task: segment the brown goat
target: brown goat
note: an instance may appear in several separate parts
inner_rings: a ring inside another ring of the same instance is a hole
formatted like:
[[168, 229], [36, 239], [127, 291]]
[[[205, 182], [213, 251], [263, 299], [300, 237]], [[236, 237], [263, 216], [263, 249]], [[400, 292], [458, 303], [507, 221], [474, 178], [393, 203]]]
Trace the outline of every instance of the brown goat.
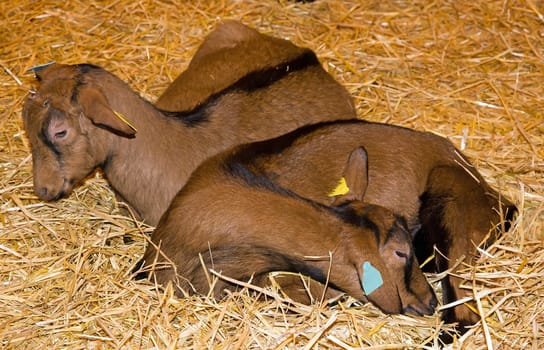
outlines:
[[[237, 155], [251, 171], [269, 179], [278, 185], [293, 191], [300, 196], [325, 205], [338, 204], [336, 199], [328, 195], [342, 177], [343, 161], [352, 150], [358, 147], [365, 147], [369, 157], [368, 184], [364, 197], [366, 202], [383, 206], [406, 218], [410, 232], [419, 230], [414, 238], [414, 244], [419, 262], [433, 255], [435, 245], [444, 256], [437, 254], [435, 259], [436, 265], [429, 269], [441, 272], [453, 267], [465, 256], [465, 262], [471, 263], [477, 252], [476, 246], [493, 242], [503, 227], [507, 231], [516, 209], [514, 205], [491, 188], [465, 157], [446, 139], [427, 132], [420, 132], [396, 126], [354, 120], [333, 122], [305, 127], [275, 139], [243, 146]], [[475, 323], [479, 318], [467, 306], [461, 305], [447, 311], [443, 317], [448, 321], [457, 321], [463, 326]], [[466, 292], [460, 288], [460, 280], [450, 275], [443, 280], [444, 300], [449, 303], [465, 296]]]
[[[152, 236], [152, 241], [143, 258], [144, 271], [152, 270], [155, 281], [161, 284], [174, 281], [178, 295], [183, 291], [206, 293], [210, 290], [210, 282], [202, 264], [235, 279], [249, 280], [258, 285], [266, 284], [268, 272], [287, 271], [305, 274], [322, 283], [328, 282], [334, 292], [343, 291], [360, 300], [370, 301], [387, 313], [432, 314], [437, 299], [414, 258], [411, 237], [402, 220], [386, 208], [361, 202], [366, 186], [366, 154], [362, 148], [356, 148], [348, 157], [343, 175], [352, 191], [346, 194], [339, 205], [332, 208], [308, 200], [277, 186], [259, 173], [255, 173], [234, 153], [228, 151], [207, 161], [195, 171], [186, 185], [174, 199]], [[305, 290], [292, 279], [278, 281], [288, 296], [303, 302], [309, 301]], [[215, 296], [220, 295], [223, 290], [237, 287], [220, 278], [212, 286]], [[139, 277], [148, 276], [145, 271]], [[367, 267], [375, 271], [365, 271]]]
[[[323, 70], [312, 50], [300, 48], [287, 41], [262, 35], [235, 22], [228, 22], [218, 28], [216, 34], [210, 34], [210, 42], [205, 41], [193, 62], [172, 89], [179, 95], [180, 108], [189, 108], [181, 113], [164, 112], [144, 100], [119, 79], [101, 68], [90, 65], [53, 65], [36, 74], [41, 86], [29, 94], [24, 106], [23, 113], [26, 130], [32, 147], [35, 193], [44, 200], [54, 200], [69, 194], [73, 188], [96, 168], [101, 167], [110, 183], [119, 195], [132, 206], [147, 223], [155, 225], [175, 194], [183, 185], [193, 170], [205, 159], [234, 145], [275, 137], [303, 125], [325, 120], [356, 118], [352, 102], [348, 92]], [[162, 107], [177, 106], [168, 91], [159, 101]], [[234, 39], [229, 39], [227, 33], [238, 32]], [[180, 93], [182, 87], [196, 92]]]
[[[368, 187], [365, 193], [365, 201], [389, 208], [407, 219], [409, 230], [416, 233], [414, 243], [419, 261], [424, 261], [434, 254], [434, 246], [441, 251], [435, 255], [435, 264], [428, 265], [430, 270], [441, 272], [454, 267], [465, 256], [465, 263], [471, 263], [476, 255], [476, 246], [493, 242], [501, 229], [507, 230], [516, 210], [515, 206], [491, 188], [465, 157], [446, 139], [430, 133], [417, 131], [390, 125], [357, 121], [340, 121], [305, 127], [275, 139], [243, 146], [236, 152], [238, 160], [253, 173], [295, 193], [300, 196], [324, 205], [338, 205], [339, 198], [330, 197], [330, 192], [342, 177], [343, 161], [352, 150], [364, 146], [369, 156]], [[461, 327], [475, 323], [479, 318], [466, 306], [460, 305], [446, 311], [443, 316], [449, 322], [458, 321]], [[460, 287], [461, 280], [449, 274], [443, 281], [444, 301], [448, 303], [468, 295]], [[215, 197], [210, 193], [208, 198], [211, 202]], [[294, 233], [292, 238], [298, 237], [299, 233]]]

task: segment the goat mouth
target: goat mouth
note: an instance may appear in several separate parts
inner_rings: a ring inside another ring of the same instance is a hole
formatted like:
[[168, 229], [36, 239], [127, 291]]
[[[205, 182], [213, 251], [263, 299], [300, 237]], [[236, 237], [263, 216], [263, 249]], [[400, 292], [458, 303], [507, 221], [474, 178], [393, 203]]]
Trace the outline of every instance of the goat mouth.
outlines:
[[73, 185], [73, 181], [72, 181], [68, 179], [64, 179], [63, 183], [60, 189], [50, 200], [52, 201], [56, 201], [67, 197], [72, 191]]
[[410, 305], [402, 309], [402, 314], [409, 315], [418, 316], [422, 316], [426, 314], [426, 313], [421, 310], [419, 310], [411, 305]]
[[50, 201], [57, 201], [65, 197], [66, 195], [65, 191], [62, 190], [58, 192], [55, 196], [50, 199]]
[[64, 198], [70, 195], [74, 187], [75, 183], [76, 182], [71, 179], [65, 178], [62, 186], [61, 189], [58, 194], [59, 198]]
[[423, 303], [419, 304], [421, 305], [415, 305], [411, 304], [405, 307], [403, 307], [402, 313], [404, 314], [418, 316], [431, 315], [433, 314], [435, 310], [435, 306], [431, 305], [426, 305]]

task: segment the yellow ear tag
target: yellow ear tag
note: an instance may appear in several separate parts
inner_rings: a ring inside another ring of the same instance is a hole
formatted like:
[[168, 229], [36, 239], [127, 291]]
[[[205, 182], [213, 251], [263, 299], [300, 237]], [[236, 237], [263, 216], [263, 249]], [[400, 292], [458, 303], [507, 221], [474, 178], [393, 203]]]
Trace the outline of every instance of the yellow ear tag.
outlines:
[[134, 125], [131, 124], [129, 120], [128, 120], [126, 116], [125, 116], [120, 112], [113, 110], [114, 114], [124, 123], [136, 132], [137, 132], [137, 130]]
[[344, 177], [341, 177], [338, 184], [336, 186], [328, 195], [330, 197], [332, 197], [346, 194], [349, 192], [349, 188]]

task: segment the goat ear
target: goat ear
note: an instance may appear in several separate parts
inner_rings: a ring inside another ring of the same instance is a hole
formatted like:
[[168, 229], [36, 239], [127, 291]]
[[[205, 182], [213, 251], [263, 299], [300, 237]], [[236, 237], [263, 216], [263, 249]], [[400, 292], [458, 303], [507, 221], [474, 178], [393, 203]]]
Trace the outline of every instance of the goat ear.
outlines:
[[82, 108], [84, 113], [94, 124], [104, 126], [123, 135], [131, 137], [135, 135], [136, 130], [124, 116], [118, 112], [112, 110], [105, 96], [98, 89], [87, 85], [79, 87], [78, 94], [78, 101]]
[[364, 261], [358, 270], [361, 280], [361, 285], [368, 300], [385, 312], [389, 314], [398, 314], [402, 312], [402, 301], [397, 289], [395, 277], [388, 273], [381, 274], [381, 272], [368, 261]]
[[366, 150], [362, 147], [358, 147], [351, 152], [349, 156], [344, 170], [343, 177], [346, 186], [348, 190], [345, 194], [335, 196], [332, 205], [337, 206], [347, 202], [355, 200], [362, 201], [368, 185], [368, 156]]
[[218, 24], [214, 31], [213, 31], [207, 36], [198, 49], [193, 58], [191, 63], [196, 62], [203, 57], [223, 50], [233, 48], [243, 42], [246, 42], [254, 38], [260, 38], [261, 34], [238, 21], [234, 20], [224, 20], [222, 23]]

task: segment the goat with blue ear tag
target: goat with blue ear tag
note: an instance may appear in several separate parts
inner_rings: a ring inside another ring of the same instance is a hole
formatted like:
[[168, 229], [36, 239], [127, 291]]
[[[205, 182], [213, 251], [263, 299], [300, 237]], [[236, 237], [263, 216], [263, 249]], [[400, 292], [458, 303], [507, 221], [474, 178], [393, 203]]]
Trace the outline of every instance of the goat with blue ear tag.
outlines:
[[[337, 206], [347, 199], [359, 199], [363, 197], [366, 202], [389, 208], [406, 220], [408, 230], [412, 236], [418, 260], [425, 261], [431, 256], [436, 257], [425, 267], [431, 271], [440, 272], [455, 268], [458, 260], [471, 264], [479, 254], [475, 244], [489, 245], [497, 236], [509, 228], [517, 208], [506, 198], [490, 187], [476, 169], [449, 140], [431, 133], [418, 131], [391, 125], [354, 120], [329, 122], [304, 127], [283, 136], [248, 147], [246, 164], [256, 172], [272, 179], [278, 185], [291, 190], [299, 195], [324, 205]], [[350, 192], [352, 188], [344, 186], [340, 181], [345, 175], [345, 159], [358, 147], [365, 148], [368, 161], [368, 178], [364, 193]], [[461, 280], [454, 273], [446, 275], [442, 282], [444, 302], [448, 304], [471, 294], [461, 287]], [[479, 315], [473, 312], [474, 308], [460, 304], [445, 311], [443, 316], [446, 321], [458, 322], [462, 327], [479, 321]], [[336, 198], [338, 193], [345, 193], [350, 197]], [[435, 254], [435, 248], [440, 250], [441, 254]]]
[[[414, 259], [411, 238], [402, 220], [386, 208], [365, 203], [355, 198], [366, 191], [366, 154], [362, 148], [355, 149], [342, 167], [346, 184], [351, 190], [339, 196], [347, 196], [346, 201], [338, 197], [339, 206], [328, 207], [301, 197], [279, 186], [246, 163], [245, 152], [251, 145], [226, 152], [207, 161], [194, 172], [186, 186], [179, 192], [152, 235], [152, 241], [137, 268], [139, 278], [148, 277], [162, 285], [173, 282], [179, 296], [188, 293], [208, 293], [211, 287], [216, 297], [221, 297], [225, 289], [236, 289], [236, 284], [220, 279], [210, 286], [206, 268], [212, 268], [225, 276], [266, 286], [268, 273], [276, 271], [294, 272], [308, 276], [318, 282], [317, 289], [308, 291], [295, 275], [278, 280], [284, 293], [297, 301], [308, 302], [320, 297], [322, 292], [329, 297], [344, 292], [362, 301], [370, 301], [386, 313], [432, 314], [437, 303], [434, 294]], [[321, 288], [328, 281], [327, 292]], [[382, 283], [376, 284], [377, 273]]]

